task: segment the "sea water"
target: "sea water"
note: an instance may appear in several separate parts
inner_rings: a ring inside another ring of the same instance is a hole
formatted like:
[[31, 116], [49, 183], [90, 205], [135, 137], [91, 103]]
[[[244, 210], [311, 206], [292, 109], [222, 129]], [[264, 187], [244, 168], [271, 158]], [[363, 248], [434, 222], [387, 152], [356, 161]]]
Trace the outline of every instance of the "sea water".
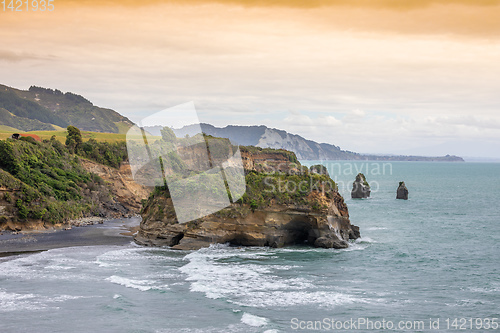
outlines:
[[[346, 162], [358, 167], [351, 172], [342, 164], [331, 174], [339, 183], [349, 209], [351, 222], [360, 227], [362, 237], [343, 250], [321, 249], [299, 246], [278, 249], [268, 248], [240, 248], [218, 245], [197, 251], [185, 252], [161, 248], [148, 248], [135, 245], [77, 247], [56, 249], [34, 254], [3, 258], [0, 262], [0, 332], [288, 332], [341, 331], [426, 332], [449, 331], [479, 331], [489, 323], [490, 331], [495, 331], [494, 318], [500, 318], [500, 188], [499, 184], [500, 164], [399, 162], [391, 163], [392, 169], [378, 172], [372, 162]], [[350, 200], [349, 190], [357, 170], [363, 172], [372, 186], [371, 199]], [[409, 201], [395, 199], [398, 182], [404, 180], [409, 190]]]

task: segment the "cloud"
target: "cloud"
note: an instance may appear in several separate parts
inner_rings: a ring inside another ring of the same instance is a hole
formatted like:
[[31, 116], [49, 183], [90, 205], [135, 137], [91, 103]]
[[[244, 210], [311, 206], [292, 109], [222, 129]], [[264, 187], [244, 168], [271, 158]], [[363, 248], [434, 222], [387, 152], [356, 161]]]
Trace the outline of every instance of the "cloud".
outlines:
[[420, 8], [437, 4], [442, 5], [490, 6], [500, 5], [500, 0], [309, 0], [205, 0], [144, 0], [139, 2], [132, 0], [74, 0], [66, 2], [81, 5], [94, 6], [98, 5], [105, 6], [116, 5], [137, 7], [140, 6], [148, 6], [168, 3], [173, 4], [186, 4], [195, 5], [215, 3], [224, 4], [237, 5], [249, 7], [278, 7], [309, 8], [343, 6], [376, 8], [393, 9], [398, 10]]
[[[205, 2], [196, 3], [150, 2], [146, 5], [132, 6], [110, 2], [94, 6], [95, 2], [73, 2], [73, 8], [62, 1], [51, 15], [4, 15], [0, 24], [2, 83], [25, 89], [34, 84], [82, 94], [98, 105], [114, 109], [136, 120], [162, 109], [191, 101], [195, 102], [201, 118], [221, 126], [231, 124], [254, 125], [263, 124], [297, 133], [317, 141], [333, 143], [348, 149], [363, 152], [386, 152], [454, 138], [499, 139], [498, 122], [500, 74], [500, 10], [494, 1], [475, 6], [470, 2], [425, 1], [407, 11], [390, 10], [391, 1], [379, 2], [380, 7], [359, 0], [356, 7], [333, 2], [326, 6], [303, 9], [281, 3], [279, 8], [261, 5], [246, 7]], [[56, 62], [38, 55], [49, 52], [57, 57]]]
[[0, 61], [14, 62], [18, 62], [28, 60], [53, 60], [54, 57], [50, 56], [42, 56], [31, 53], [23, 52], [15, 52], [7, 50], [0, 50]]
[[[494, 117], [472, 116], [421, 117], [417, 115], [403, 117], [392, 114], [383, 115], [375, 113], [367, 113], [360, 110], [347, 112], [343, 117], [336, 118], [331, 116], [320, 115], [316, 117], [304, 114], [295, 114], [288, 117], [278, 127], [316, 141], [331, 143], [339, 146], [344, 149], [366, 153], [388, 153], [410, 151], [421, 147], [425, 147], [447, 142], [479, 142], [500, 141], [498, 134], [500, 127], [500, 116]], [[461, 146], [457, 145], [455, 151], [459, 151]], [[328, 122], [328, 118], [334, 118], [333, 122]], [[491, 152], [490, 157], [498, 153]], [[354, 120], [353, 115], [358, 115]]]

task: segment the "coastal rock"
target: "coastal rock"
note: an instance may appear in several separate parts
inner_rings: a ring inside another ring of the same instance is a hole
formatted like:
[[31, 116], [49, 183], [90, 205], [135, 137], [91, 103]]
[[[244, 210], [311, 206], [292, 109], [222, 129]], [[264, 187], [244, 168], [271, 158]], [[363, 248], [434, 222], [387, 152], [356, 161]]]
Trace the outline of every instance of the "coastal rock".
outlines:
[[371, 190], [365, 176], [361, 173], [359, 173], [356, 177], [355, 181], [353, 183], [353, 188], [351, 192], [351, 197], [357, 199], [370, 197]]
[[[142, 212], [143, 219], [135, 239], [136, 243], [147, 246], [167, 246], [181, 250], [195, 250], [216, 243], [228, 243], [235, 246], [267, 246], [276, 248], [296, 244], [308, 244], [312, 246], [326, 248], [348, 248], [348, 240], [360, 237], [359, 228], [350, 224], [347, 206], [330, 177], [309, 172], [302, 167], [293, 153], [281, 150], [272, 151], [268, 149], [264, 151], [247, 147], [241, 150], [246, 174], [247, 192], [242, 199], [217, 212], [186, 223], [178, 223], [174, 208], [168, 190], [155, 190], [146, 203]], [[311, 180], [311, 186], [306, 193], [286, 193], [276, 190], [273, 194], [266, 193], [264, 185], [273, 180], [285, 183], [292, 180], [297, 181]], [[268, 173], [274, 169], [276, 173]]]
[[[216, 243], [227, 243], [237, 246], [268, 246], [277, 248], [289, 245], [306, 243], [316, 247], [331, 248], [348, 248], [347, 240], [359, 238], [359, 228], [350, 224], [346, 206], [339, 194], [339, 197], [332, 200], [325, 198], [330, 204], [324, 211], [315, 212], [310, 209], [293, 205], [273, 205], [262, 209], [252, 210], [248, 204], [234, 204], [214, 214], [183, 224], [177, 222], [170, 198], [158, 197], [149, 205], [145, 208], [139, 232], [134, 239], [139, 245], [157, 246], [170, 246], [175, 249], [188, 250], [195, 250]], [[318, 192], [311, 195], [322, 196]], [[163, 206], [163, 214], [159, 211]]]
[[408, 190], [406, 187], [404, 182], [400, 182], [397, 190], [397, 194], [396, 199], [399, 199], [408, 200]]

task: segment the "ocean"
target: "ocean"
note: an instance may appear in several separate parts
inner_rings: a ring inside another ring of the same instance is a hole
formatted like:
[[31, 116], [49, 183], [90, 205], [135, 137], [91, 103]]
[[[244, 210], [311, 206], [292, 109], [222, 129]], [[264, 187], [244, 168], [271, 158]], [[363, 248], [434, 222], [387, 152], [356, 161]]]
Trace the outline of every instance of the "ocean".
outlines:
[[[184, 252], [161, 248], [146, 248], [131, 244], [60, 248], [38, 253], [0, 258], [0, 332], [265, 332], [378, 331], [383, 332], [500, 331], [500, 186], [497, 182], [500, 174], [500, 164], [487, 163], [367, 162], [333, 162], [327, 162], [332, 178], [336, 178], [349, 208], [351, 223], [359, 226], [362, 237], [343, 250], [321, 249], [299, 246], [278, 249], [268, 248], [241, 248], [218, 245], [196, 251]], [[363, 172], [373, 187], [370, 199], [350, 199], [350, 187], [358, 171]], [[409, 201], [395, 199], [399, 181], [405, 181], [409, 191]]]

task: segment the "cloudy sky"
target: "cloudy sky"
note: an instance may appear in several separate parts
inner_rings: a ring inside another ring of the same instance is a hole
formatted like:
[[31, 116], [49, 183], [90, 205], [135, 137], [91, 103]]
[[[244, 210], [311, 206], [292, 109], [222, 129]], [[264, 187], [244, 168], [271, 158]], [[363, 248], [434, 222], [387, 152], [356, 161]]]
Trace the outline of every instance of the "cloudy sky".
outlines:
[[194, 100], [202, 120], [220, 126], [230, 124], [265, 125], [286, 130], [317, 141], [332, 143], [347, 149], [363, 153], [452, 154], [500, 158], [500, 0], [257, 0], [109, 1], [56, 0], [54, 12], [0, 12], [0, 83], [22, 89], [35, 85], [79, 93], [100, 106], [112, 108], [136, 121], [165, 108]]

